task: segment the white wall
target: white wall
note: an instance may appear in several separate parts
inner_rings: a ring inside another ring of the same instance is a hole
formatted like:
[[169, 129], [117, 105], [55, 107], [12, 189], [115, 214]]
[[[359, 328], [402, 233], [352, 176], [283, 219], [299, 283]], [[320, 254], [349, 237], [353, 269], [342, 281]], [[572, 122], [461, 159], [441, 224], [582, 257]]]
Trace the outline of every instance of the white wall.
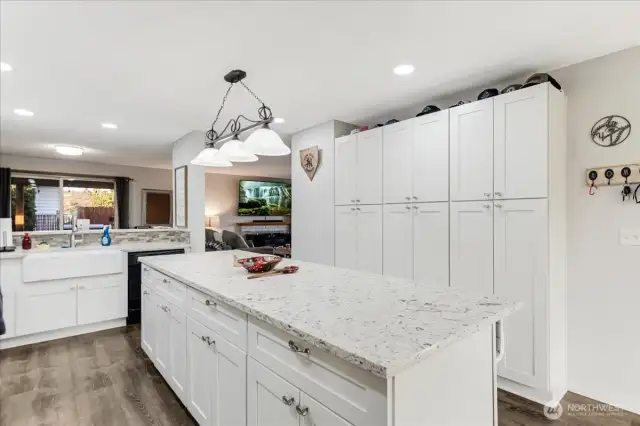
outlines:
[[[336, 137], [346, 134], [355, 127], [345, 123], [334, 121], [329, 121], [293, 135], [291, 147], [292, 151], [291, 166], [293, 203], [292, 208], [292, 257], [296, 259], [331, 265], [334, 263], [334, 142]], [[317, 145], [320, 151], [320, 163], [312, 182], [308, 177], [300, 165], [299, 150]]]
[[[239, 180], [253, 180], [274, 181], [289, 182], [289, 179], [281, 179], [269, 177], [246, 176], [230, 175], [214, 173], [206, 173], [205, 178], [205, 212], [206, 216], [219, 216], [220, 222], [217, 227], [234, 231], [234, 224], [238, 222], [246, 222], [258, 219], [265, 219], [264, 215], [257, 217], [242, 216], [238, 216], [239, 184]], [[284, 219], [284, 217], [278, 216], [271, 216], [266, 219], [280, 220]]]
[[130, 184], [130, 227], [142, 224], [142, 189], [149, 189], [172, 190], [171, 174], [170, 170], [135, 167], [85, 162], [77, 160], [53, 159], [8, 155], [2, 154], [0, 158], [0, 166], [17, 170], [47, 172], [58, 174], [70, 173], [74, 174], [95, 175], [113, 177], [128, 177], [134, 180]]
[[[172, 163], [173, 169], [186, 165], [187, 169], [187, 223], [190, 234], [191, 248], [192, 252], [205, 252], [205, 203], [204, 199], [205, 189], [205, 167], [193, 165], [189, 163], [205, 147], [205, 136], [203, 132], [199, 131], [192, 131], [173, 143], [172, 158]], [[171, 179], [174, 181], [174, 172], [171, 170]], [[176, 193], [175, 188], [175, 183], [173, 181], [174, 193]], [[174, 227], [176, 215], [174, 210]], [[174, 209], [176, 204], [174, 200]]]
[[[589, 196], [585, 184], [585, 170], [590, 167], [640, 162], [640, 47], [628, 50], [553, 71], [552, 75], [560, 82], [568, 97], [568, 365], [570, 390], [640, 413], [640, 246], [620, 246], [619, 241], [620, 227], [640, 228], [640, 205], [629, 201], [623, 203], [620, 195], [621, 187], [603, 188], [594, 196]], [[625, 117], [632, 123], [632, 134], [622, 145], [611, 148], [603, 148], [591, 143], [589, 134], [591, 127], [599, 118], [616, 113]]]

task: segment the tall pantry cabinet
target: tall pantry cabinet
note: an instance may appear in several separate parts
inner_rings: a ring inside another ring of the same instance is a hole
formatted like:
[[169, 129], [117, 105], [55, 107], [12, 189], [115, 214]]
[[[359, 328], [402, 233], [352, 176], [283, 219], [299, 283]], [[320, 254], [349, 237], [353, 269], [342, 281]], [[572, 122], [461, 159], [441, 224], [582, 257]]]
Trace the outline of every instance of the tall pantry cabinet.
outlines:
[[483, 294], [493, 294], [522, 302], [522, 308], [504, 321], [505, 354], [498, 367], [498, 383], [501, 388], [542, 403], [561, 398], [566, 390], [566, 99], [563, 93], [546, 83], [337, 139], [335, 165], [335, 266], [357, 269]]
[[450, 286], [467, 291], [496, 295], [522, 302], [522, 308], [505, 320], [505, 355], [498, 368], [500, 387], [540, 402], [545, 402], [562, 396], [566, 390], [566, 310], [565, 303], [566, 281], [565, 251], [566, 229], [565, 184], [566, 139], [565, 130], [566, 99], [563, 94], [549, 84], [542, 84], [452, 109], [450, 115], [451, 214], [450, 221]]

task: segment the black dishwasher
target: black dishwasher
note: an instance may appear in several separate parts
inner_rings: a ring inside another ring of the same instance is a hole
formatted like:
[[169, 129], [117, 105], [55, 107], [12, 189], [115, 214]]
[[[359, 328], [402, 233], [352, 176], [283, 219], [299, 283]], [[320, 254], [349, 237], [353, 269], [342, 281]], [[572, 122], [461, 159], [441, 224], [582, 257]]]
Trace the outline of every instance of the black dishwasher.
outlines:
[[151, 251], [133, 252], [129, 253], [128, 258], [128, 308], [127, 325], [135, 324], [139, 324], [141, 320], [141, 264], [138, 260], [142, 257], [164, 255], [184, 254], [184, 249], [172, 249], [170, 250], [161, 250]]

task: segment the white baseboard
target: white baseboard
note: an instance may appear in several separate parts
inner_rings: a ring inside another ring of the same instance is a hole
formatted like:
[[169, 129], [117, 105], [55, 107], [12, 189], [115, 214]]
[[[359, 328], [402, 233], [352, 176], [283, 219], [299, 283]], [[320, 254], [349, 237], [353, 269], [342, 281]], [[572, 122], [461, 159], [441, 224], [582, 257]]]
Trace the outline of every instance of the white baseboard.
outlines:
[[563, 399], [567, 391], [566, 389], [549, 392], [527, 386], [521, 384], [502, 377], [498, 377], [498, 388], [543, 405], [553, 403], [557, 403]]
[[91, 333], [103, 330], [126, 326], [126, 318], [121, 318], [102, 322], [78, 326], [28, 335], [14, 337], [6, 339], [0, 340], [0, 349], [6, 349], [43, 342], [85, 334]]

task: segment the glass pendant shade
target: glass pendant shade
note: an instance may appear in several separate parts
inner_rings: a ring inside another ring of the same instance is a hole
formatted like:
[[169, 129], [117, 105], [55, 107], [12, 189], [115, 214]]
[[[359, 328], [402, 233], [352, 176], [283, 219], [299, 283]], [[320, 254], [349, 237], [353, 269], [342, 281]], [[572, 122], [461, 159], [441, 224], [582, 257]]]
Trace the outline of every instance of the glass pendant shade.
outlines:
[[244, 149], [254, 154], [264, 156], [281, 156], [290, 154], [291, 152], [290, 148], [284, 143], [277, 133], [266, 125], [253, 132], [247, 139], [246, 138]]
[[200, 152], [192, 161], [191, 159], [191, 164], [202, 166], [211, 167], [231, 167], [232, 163], [226, 159], [225, 159], [223, 155], [220, 155], [219, 150], [215, 148], [207, 147]]
[[246, 149], [245, 144], [242, 142], [235, 136], [234, 138], [224, 143], [217, 154], [232, 162], [253, 162], [258, 161], [258, 157]]

